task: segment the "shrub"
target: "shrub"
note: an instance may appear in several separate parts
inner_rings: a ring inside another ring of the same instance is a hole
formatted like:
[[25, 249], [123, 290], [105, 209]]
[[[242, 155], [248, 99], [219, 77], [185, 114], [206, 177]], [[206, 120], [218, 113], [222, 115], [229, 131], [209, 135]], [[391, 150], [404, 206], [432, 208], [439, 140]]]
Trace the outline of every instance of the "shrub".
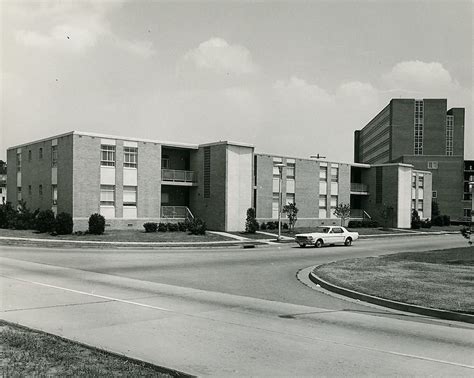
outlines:
[[269, 230], [274, 230], [275, 228], [274, 222], [270, 221], [268, 221], [266, 225], [266, 228]]
[[206, 231], [206, 224], [203, 220], [199, 218], [195, 218], [194, 220], [189, 223], [189, 225], [188, 229], [192, 235], [204, 235]]
[[379, 223], [375, 220], [366, 220], [362, 222], [364, 223], [362, 224], [365, 224], [364, 228], [365, 227], [371, 228], [375, 228], [379, 227]]
[[360, 228], [362, 227], [362, 223], [361, 221], [357, 221], [351, 220], [348, 224], [348, 228]]
[[69, 213], [63, 212], [62, 212], [57, 215], [55, 223], [55, 232], [59, 235], [67, 235], [72, 233], [73, 229], [73, 221], [72, 217]]
[[168, 229], [167, 224], [162, 222], [161, 221], [158, 225], [158, 232], [166, 232]]
[[421, 227], [424, 228], [431, 228], [432, 226], [432, 224], [430, 220], [429, 219], [425, 219], [427, 220], [421, 221]]
[[267, 229], [267, 224], [264, 222], [262, 222], [260, 226], [260, 230], [264, 231], [265, 230]]
[[149, 233], [150, 232], [157, 232], [158, 226], [159, 225], [155, 222], [147, 222], [143, 224], [144, 229], [145, 227], [145, 232]]
[[441, 226], [439, 227], [443, 226], [443, 216], [437, 215], [432, 218], [432, 224], [435, 226]]
[[9, 228], [9, 225], [12, 224], [17, 215], [17, 212], [13, 207], [10, 202], [6, 202], [8, 203], [2, 204], [0, 206], [0, 228]]
[[282, 227], [284, 230], [288, 230], [289, 229], [289, 225], [287, 223], [283, 223], [282, 226]]
[[178, 230], [182, 232], [188, 231], [187, 230], [186, 222], [178, 222], [177, 227], [178, 225]]
[[259, 225], [256, 219], [256, 215], [255, 210], [254, 208], [248, 208], [245, 226], [245, 232], [250, 233], [254, 233], [259, 229]]
[[419, 215], [417, 211], [418, 210], [413, 209], [411, 215], [411, 228], [414, 229], [420, 229], [421, 225], [421, 223]]
[[179, 229], [179, 227], [177, 223], [168, 223], [167, 226], [168, 231], [173, 232], [177, 232]]
[[88, 230], [90, 234], [100, 235], [104, 233], [105, 229], [105, 218], [101, 214], [95, 213], [89, 217], [88, 228]]
[[35, 229], [41, 233], [50, 232], [52, 232], [55, 228], [55, 215], [53, 211], [49, 209], [48, 210], [44, 210], [40, 211], [39, 212], [35, 220]]
[[14, 218], [8, 223], [8, 228], [11, 228], [20, 230], [35, 229], [35, 221], [39, 211], [38, 209], [33, 212], [31, 212], [27, 206], [25, 201], [19, 201], [18, 209]]
[[448, 226], [451, 224], [450, 217], [448, 215], [444, 215], [442, 216], [443, 218], [443, 226]]

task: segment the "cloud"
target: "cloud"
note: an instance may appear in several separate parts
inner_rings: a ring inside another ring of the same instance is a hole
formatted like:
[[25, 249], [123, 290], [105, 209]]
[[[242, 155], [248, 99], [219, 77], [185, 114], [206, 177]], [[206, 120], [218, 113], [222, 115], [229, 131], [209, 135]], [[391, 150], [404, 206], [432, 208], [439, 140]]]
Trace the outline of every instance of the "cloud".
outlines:
[[333, 105], [334, 101], [334, 96], [330, 94], [322, 88], [315, 84], [311, 84], [293, 75], [289, 80], [278, 80], [272, 85], [277, 94], [284, 103], [294, 103], [302, 105], [308, 105], [312, 106], [317, 105], [326, 106]]
[[[100, 40], [105, 39], [112, 41], [115, 47], [141, 57], [148, 57], [154, 54], [152, 43], [148, 41], [132, 41], [122, 38], [115, 34], [108, 20], [108, 15], [112, 10], [121, 5], [119, 2], [102, 2], [80, 1], [82, 2], [40, 3], [37, 8], [29, 9], [21, 6], [15, 8], [16, 14], [21, 15], [26, 24], [30, 23], [36, 25], [43, 23], [53, 26], [46, 30], [40, 31], [33, 27], [22, 29], [16, 31], [16, 41], [28, 47], [48, 49], [57, 49], [75, 53], [79, 53], [96, 46]], [[31, 19], [32, 13], [36, 15], [35, 20]]]
[[458, 82], [454, 80], [448, 70], [444, 68], [442, 64], [438, 62], [432, 62], [428, 63], [416, 60], [417, 61], [405, 61], [398, 63], [386, 74], [382, 76], [382, 83], [389, 87], [390, 90], [394, 90], [410, 92], [419, 92], [426, 93], [433, 92], [437, 93], [450, 90], [455, 90], [460, 87]]
[[191, 63], [195, 68], [208, 70], [222, 74], [247, 74], [256, 73], [259, 68], [253, 61], [250, 51], [246, 47], [238, 45], [231, 45], [222, 38], [213, 38], [201, 43], [198, 47], [188, 51], [184, 56], [182, 60], [183, 63]]

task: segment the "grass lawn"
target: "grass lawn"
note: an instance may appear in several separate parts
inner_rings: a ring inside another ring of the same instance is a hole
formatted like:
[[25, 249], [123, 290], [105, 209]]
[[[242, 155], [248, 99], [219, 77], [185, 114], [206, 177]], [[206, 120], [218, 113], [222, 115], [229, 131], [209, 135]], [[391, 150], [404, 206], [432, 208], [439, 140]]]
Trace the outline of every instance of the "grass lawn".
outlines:
[[68, 240], [89, 241], [129, 242], [192, 242], [225, 241], [234, 240], [220, 235], [212, 234], [208, 232], [204, 235], [190, 235], [186, 232], [162, 232], [146, 233], [141, 230], [106, 230], [103, 235], [64, 235], [52, 236], [47, 233], [40, 233], [30, 230], [18, 230], [0, 229], [0, 236], [5, 236], [27, 238]]
[[135, 377], [139, 376], [162, 377], [171, 377], [172, 375], [164, 374], [154, 367], [111, 355], [107, 353], [87, 348], [77, 344], [46, 334], [10, 325], [0, 321], [0, 369], [1, 375], [6, 377], [13, 376], [81, 376], [85, 377], [98, 376], [110, 377], [121, 376]]
[[474, 247], [424, 252], [408, 252], [376, 257], [352, 259], [340, 261], [324, 265], [315, 269], [316, 274], [329, 282], [342, 287], [383, 298], [428, 307], [474, 314]]

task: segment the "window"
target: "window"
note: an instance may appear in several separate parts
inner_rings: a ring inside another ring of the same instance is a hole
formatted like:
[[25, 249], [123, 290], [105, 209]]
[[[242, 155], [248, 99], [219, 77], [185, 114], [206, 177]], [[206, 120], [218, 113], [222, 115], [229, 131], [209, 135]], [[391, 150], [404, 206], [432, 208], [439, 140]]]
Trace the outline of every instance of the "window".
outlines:
[[432, 198], [435, 199], [437, 198], [437, 191], [432, 191]]
[[343, 233], [343, 230], [342, 229], [338, 227], [334, 227], [332, 230], [333, 233]]
[[17, 201], [21, 201], [22, 199], [22, 189], [23, 188], [19, 187], [17, 189]]
[[286, 204], [296, 203], [295, 202], [295, 194], [293, 193], [287, 193], [286, 196]]
[[169, 169], [170, 167], [170, 160], [168, 155], [163, 155], [161, 161], [162, 169]]
[[137, 187], [135, 186], [124, 186], [123, 191], [123, 205], [126, 206], [136, 206], [137, 204]]
[[31, 161], [32, 159], [32, 151], [30, 150], [28, 150], [28, 161]]
[[115, 146], [113, 145], [101, 145], [101, 166], [110, 166], [114, 167], [115, 165]]
[[57, 205], [57, 185], [52, 185], [52, 203], [53, 205]]
[[428, 164], [427, 168], [429, 169], [433, 169], [434, 170], [438, 169], [438, 162], [436, 161], [428, 161], [428, 163], [426, 164]]
[[137, 166], [137, 162], [138, 148], [134, 147], [124, 147], [124, 167], [132, 168], [136, 168]]
[[279, 215], [279, 193], [275, 193], [274, 191], [272, 198], [272, 217], [273, 219], [277, 219]]
[[287, 164], [287, 168], [286, 175], [287, 179], [294, 179], [295, 177], [295, 164], [293, 163], [289, 163]]
[[416, 199], [412, 199], [411, 209], [414, 210], [416, 206]]
[[115, 187], [112, 185], [101, 185], [100, 190], [100, 205], [103, 206], [114, 206], [115, 200]]
[[424, 117], [423, 100], [415, 100], [414, 126], [414, 155], [423, 155], [423, 135]]
[[469, 208], [464, 208], [464, 217], [466, 218], [470, 218], [472, 215], [472, 210]]
[[331, 167], [331, 181], [334, 182], [338, 182], [338, 167]]
[[57, 145], [51, 147], [51, 166], [53, 167], [57, 167], [57, 163], [58, 155]]
[[211, 181], [211, 151], [209, 146], [205, 147], [204, 148], [204, 156], [203, 163], [204, 167], [203, 172], [203, 197], [206, 198], [210, 198], [211, 190], [211, 185], [210, 187]]
[[418, 211], [423, 211], [423, 200], [421, 199], [418, 200], [418, 205], [417, 207]]
[[28, 195], [31, 196], [32, 194], [32, 189], [31, 185], [28, 185]]
[[20, 172], [21, 170], [22, 159], [22, 155], [21, 152], [17, 152], [17, 171]]
[[450, 115], [448, 115], [446, 121], [446, 155], [448, 156], [452, 156], [453, 154], [453, 143], [454, 123], [454, 116]]
[[416, 175], [412, 175], [412, 188], [416, 188]]
[[39, 148], [39, 159], [43, 159], [43, 148]]
[[273, 166], [273, 176], [275, 177], [279, 177], [279, 167], [275, 166]]
[[320, 167], [320, 181], [327, 181], [327, 167]]
[[331, 195], [331, 210], [337, 209], [336, 208], [338, 205], [338, 196], [335, 196]]
[[39, 195], [42, 196], [43, 194], [43, 187], [40, 183], [39, 188]]
[[320, 195], [319, 198], [319, 209], [327, 209], [327, 196], [325, 195]]
[[424, 186], [424, 177], [422, 176], [418, 176], [418, 188], [423, 188]]

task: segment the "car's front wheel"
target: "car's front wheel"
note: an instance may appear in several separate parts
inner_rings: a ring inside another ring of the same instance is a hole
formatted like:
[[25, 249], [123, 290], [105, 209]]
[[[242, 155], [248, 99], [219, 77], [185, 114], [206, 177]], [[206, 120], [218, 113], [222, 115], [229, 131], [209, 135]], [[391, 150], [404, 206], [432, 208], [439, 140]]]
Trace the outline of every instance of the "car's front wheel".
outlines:
[[352, 244], [352, 238], [348, 237], [347, 239], [346, 237], [345, 243], [344, 241], [345, 246], [351, 246]]
[[323, 241], [320, 239], [318, 239], [315, 244], [316, 249], [317, 248], [321, 248], [323, 245]]

